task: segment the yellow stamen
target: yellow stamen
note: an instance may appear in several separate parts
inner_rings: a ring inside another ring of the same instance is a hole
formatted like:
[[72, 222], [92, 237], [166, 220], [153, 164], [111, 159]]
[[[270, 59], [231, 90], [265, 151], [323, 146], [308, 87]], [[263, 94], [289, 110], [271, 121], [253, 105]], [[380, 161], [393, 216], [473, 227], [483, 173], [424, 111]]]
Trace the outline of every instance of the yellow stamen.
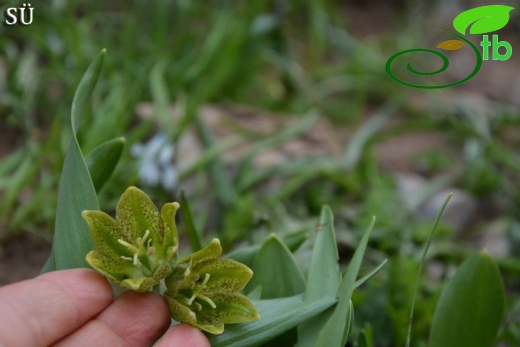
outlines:
[[210, 274], [208, 273], [207, 272], [203, 281], [198, 287], [188, 301], [188, 305], [192, 304], [196, 298], [198, 298], [208, 303], [212, 308], [216, 308], [216, 306], [214, 302], [209, 298], [204, 295], [200, 294], [201, 291], [205, 289], [208, 282], [210, 278]]
[[214, 309], [216, 308], [216, 304], [209, 298], [201, 294], [196, 294], [197, 298], [201, 299], [205, 301]]
[[119, 243], [124, 246], [128, 248], [132, 253], [135, 253], [139, 251], [140, 250], [133, 245], [129, 243], [122, 239], [118, 239], [118, 243]]

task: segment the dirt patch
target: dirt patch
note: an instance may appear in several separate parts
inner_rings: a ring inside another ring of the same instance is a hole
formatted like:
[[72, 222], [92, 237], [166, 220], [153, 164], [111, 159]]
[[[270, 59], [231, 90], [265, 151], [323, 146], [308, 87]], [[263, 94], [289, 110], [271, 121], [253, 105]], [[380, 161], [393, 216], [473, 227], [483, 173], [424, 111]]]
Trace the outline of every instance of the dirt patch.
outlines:
[[43, 266], [51, 251], [51, 245], [47, 242], [31, 235], [24, 235], [4, 242], [0, 245], [0, 286], [30, 278], [38, 275], [40, 270]]

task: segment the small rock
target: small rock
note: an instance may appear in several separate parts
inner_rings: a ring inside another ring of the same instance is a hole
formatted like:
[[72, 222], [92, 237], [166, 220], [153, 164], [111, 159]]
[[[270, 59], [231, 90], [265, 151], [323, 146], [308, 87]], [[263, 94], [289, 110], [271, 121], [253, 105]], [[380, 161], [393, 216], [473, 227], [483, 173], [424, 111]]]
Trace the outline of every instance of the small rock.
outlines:
[[442, 216], [442, 222], [450, 226], [454, 231], [457, 236], [463, 233], [464, 229], [474, 217], [477, 209], [478, 203], [477, 199], [470, 194], [462, 190], [455, 188], [450, 189], [446, 189], [435, 194], [421, 205], [418, 211], [422, 219], [427, 220], [433, 220], [437, 215], [450, 192], [453, 194]]

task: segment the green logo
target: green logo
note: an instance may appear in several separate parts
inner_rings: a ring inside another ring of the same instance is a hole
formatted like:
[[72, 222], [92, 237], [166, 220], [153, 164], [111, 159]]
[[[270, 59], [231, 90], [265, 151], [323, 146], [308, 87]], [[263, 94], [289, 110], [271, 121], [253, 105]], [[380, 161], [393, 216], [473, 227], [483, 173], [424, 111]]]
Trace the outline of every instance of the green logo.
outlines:
[[[507, 41], [499, 41], [498, 35], [492, 35], [491, 42], [488, 35], [484, 35], [480, 44], [483, 50], [482, 55], [477, 47], [465, 37], [469, 27], [469, 34], [477, 35], [486, 34], [500, 29], [506, 26], [509, 20], [509, 14], [514, 8], [509, 6], [501, 5], [488, 5], [470, 9], [459, 14], [453, 21], [453, 26], [458, 33], [440, 30], [456, 38], [438, 43], [437, 48], [450, 51], [457, 50], [467, 45], [472, 49], [476, 57], [475, 67], [468, 76], [458, 81], [452, 83], [441, 85], [421, 85], [410, 83], [398, 78], [391, 70], [391, 66], [394, 60], [402, 55], [417, 52], [423, 52], [433, 54], [441, 58], [443, 63], [442, 67], [434, 71], [426, 72], [419, 71], [413, 68], [411, 61], [407, 64], [407, 69], [410, 73], [421, 76], [428, 76], [440, 74], [448, 68], [449, 64], [449, 60], [444, 54], [439, 51], [423, 48], [418, 48], [401, 51], [391, 56], [386, 63], [386, 73], [395, 81], [403, 85], [415, 88], [432, 89], [446, 88], [461, 84], [474, 77], [480, 69], [483, 61], [489, 59], [489, 48], [492, 47], [491, 54], [493, 60], [497, 60], [504, 61], [510, 58], [512, 54], [512, 47]], [[506, 49], [504, 55], [498, 51], [502, 47]]]

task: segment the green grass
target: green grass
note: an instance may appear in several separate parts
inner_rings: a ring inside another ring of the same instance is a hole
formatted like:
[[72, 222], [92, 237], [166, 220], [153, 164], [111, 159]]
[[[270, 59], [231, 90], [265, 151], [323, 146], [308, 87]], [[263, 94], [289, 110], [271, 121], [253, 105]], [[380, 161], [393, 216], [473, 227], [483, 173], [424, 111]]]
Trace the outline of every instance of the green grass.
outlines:
[[[491, 102], [491, 114], [475, 118], [478, 108], [464, 99], [450, 103], [443, 92], [411, 91], [395, 84], [384, 72], [384, 62], [392, 54], [413, 44], [405, 32], [424, 34], [421, 24], [408, 18], [420, 10], [414, 2], [395, 8], [398, 15], [390, 23], [390, 32], [364, 39], [354, 37], [354, 22], [348, 7], [337, 1], [226, 1], [218, 4], [184, 1], [130, 1], [100, 2], [52, 2], [35, 5], [34, 23], [27, 27], [0, 27], [0, 136], [8, 137], [7, 153], [0, 162], [0, 226], [6, 238], [28, 233], [51, 240], [55, 214], [59, 178], [71, 129], [68, 120], [73, 93], [85, 69], [103, 47], [108, 51], [102, 75], [77, 138], [85, 154], [107, 140], [124, 135], [128, 144], [116, 171], [98, 195], [103, 210], [113, 209], [122, 191], [129, 185], [139, 185], [136, 165], [127, 148], [148, 139], [160, 128], [174, 143], [190, 128], [196, 129], [205, 151], [189, 170], [180, 173], [181, 180], [175, 192], [167, 192], [158, 187], [146, 189], [157, 203], [181, 199], [180, 192], [190, 179], [198, 186], [189, 199], [192, 214], [199, 217], [188, 226], [191, 237], [197, 233], [203, 244], [217, 235], [229, 252], [234, 245], [257, 244], [275, 231], [281, 238], [299, 230], [314, 230], [322, 205], [328, 204], [334, 212], [341, 261], [349, 258], [372, 215], [378, 216], [362, 275], [389, 256], [389, 266], [352, 295], [356, 313], [354, 336], [370, 321], [376, 346], [403, 345], [414, 283], [426, 229], [432, 222], [417, 219], [417, 207], [405, 208], [391, 175], [381, 168], [376, 146], [386, 140], [427, 130], [439, 133], [455, 148], [455, 157], [434, 149], [416, 158], [414, 169], [431, 178], [441, 179], [448, 175], [450, 184], [470, 192], [493, 209], [493, 218], [506, 221], [513, 250], [510, 256], [499, 261], [510, 296], [511, 308], [501, 336], [505, 342], [520, 343], [518, 317], [518, 267], [520, 208], [518, 141], [504, 135], [520, 125], [520, 110], [502, 102]], [[237, 134], [254, 140], [254, 146], [233, 164], [221, 161], [221, 153], [234, 144], [214, 144], [214, 135], [198, 114], [200, 106], [208, 103], [249, 105], [265, 111], [291, 113], [301, 117], [301, 122], [260, 139], [254, 129], [237, 130]], [[339, 158], [325, 156], [287, 162], [271, 168], [257, 169], [252, 164], [257, 155], [306, 132], [319, 114], [353, 133]], [[417, 300], [412, 346], [425, 342], [442, 281], [423, 277], [425, 285]], [[438, 238], [433, 241], [431, 257], [441, 262], [444, 280], [452, 264], [459, 264], [468, 248], [458, 247], [450, 228], [441, 222]], [[156, 111], [150, 121], [139, 121], [134, 113], [138, 103], [153, 102]], [[183, 111], [180, 120], [174, 123], [167, 116], [168, 105], [179, 104]], [[269, 195], [261, 194], [268, 182], [284, 182], [282, 188]], [[307, 246], [295, 253], [296, 259], [306, 259], [310, 254]], [[419, 108], [413, 99], [421, 96], [427, 103]], [[460, 168], [455, 175], [448, 172], [451, 166]], [[18, 5], [17, 1], [8, 1], [5, 6]]]

